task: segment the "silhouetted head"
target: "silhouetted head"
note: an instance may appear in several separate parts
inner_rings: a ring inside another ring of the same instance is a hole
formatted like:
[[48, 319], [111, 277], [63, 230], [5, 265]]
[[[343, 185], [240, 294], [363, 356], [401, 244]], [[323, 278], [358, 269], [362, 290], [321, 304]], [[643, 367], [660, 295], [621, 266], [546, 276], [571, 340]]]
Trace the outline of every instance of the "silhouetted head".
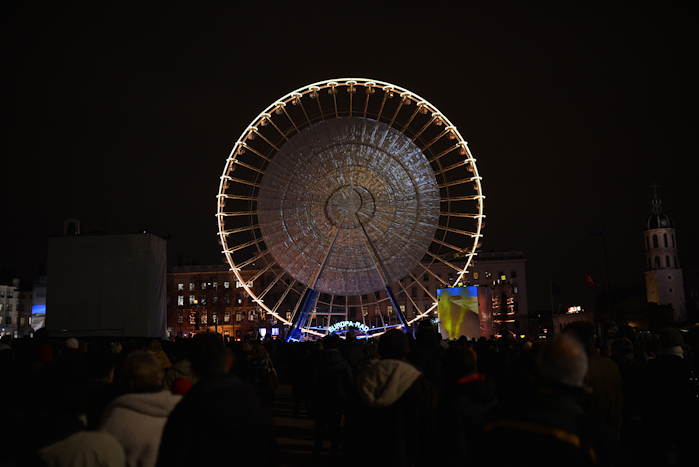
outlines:
[[197, 375], [201, 378], [215, 376], [227, 373], [232, 363], [232, 353], [225, 345], [221, 333], [199, 333], [192, 339], [191, 352], [191, 360], [192, 368]]
[[340, 337], [335, 334], [329, 334], [323, 339], [323, 343], [324, 349], [335, 349], [339, 348], [340, 344]]
[[568, 324], [564, 329], [563, 332], [576, 339], [583, 347], [588, 355], [588, 356], [594, 354], [595, 339], [595, 328], [593, 323], [585, 321], [579, 321]]
[[155, 392], [163, 389], [163, 382], [164, 372], [162, 367], [153, 353], [149, 351], [134, 351], [127, 356], [124, 365], [124, 373], [126, 386], [130, 392]]
[[588, 359], [585, 350], [580, 342], [567, 333], [563, 333], [542, 347], [537, 357], [537, 367], [541, 376], [550, 381], [565, 384], [570, 386], [581, 387], [588, 368]]
[[396, 329], [392, 329], [380, 336], [378, 349], [379, 353], [383, 359], [403, 359], [409, 354], [409, 342], [407, 336], [401, 331]]

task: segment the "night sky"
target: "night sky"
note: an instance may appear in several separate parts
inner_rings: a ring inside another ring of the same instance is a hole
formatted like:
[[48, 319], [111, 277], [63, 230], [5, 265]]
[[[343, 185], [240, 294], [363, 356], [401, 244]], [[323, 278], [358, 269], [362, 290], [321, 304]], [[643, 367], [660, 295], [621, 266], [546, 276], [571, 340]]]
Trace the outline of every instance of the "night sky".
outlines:
[[487, 221], [484, 250], [523, 250], [528, 258], [530, 308], [548, 308], [550, 280], [561, 285], [562, 300], [572, 304], [585, 294], [584, 272], [604, 282], [602, 238], [594, 233], [606, 232], [611, 283], [618, 287], [641, 284], [641, 231], [649, 211], [650, 183], [662, 185], [662, 198], [678, 229], [681, 263], [696, 270], [699, 260], [696, 172], [691, 163], [697, 154], [697, 17], [694, 11], [657, 5], [653, 10], [449, 9], [378, 9], [375, 3], [346, 5], [336, 12], [322, 3], [310, 9], [263, 9], [125, 8], [120, 6], [8, 5], [2, 6], [4, 147], [0, 174], [2, 199], [0, 273], [32, 280], [45, 264], [48, 235], [61, 233], [64, 218], [80, 218], [83, 232], [125, 233], [145, 229], [170, 238], [170, 262], [222, 263], [215, 233], [215, 197], [224, 161], [242, 130], [264, 107], [291, 90], [321, 79], [354, 76], [390, 81], [426, 97], [455, 123], [469, 142], [484, 180]]

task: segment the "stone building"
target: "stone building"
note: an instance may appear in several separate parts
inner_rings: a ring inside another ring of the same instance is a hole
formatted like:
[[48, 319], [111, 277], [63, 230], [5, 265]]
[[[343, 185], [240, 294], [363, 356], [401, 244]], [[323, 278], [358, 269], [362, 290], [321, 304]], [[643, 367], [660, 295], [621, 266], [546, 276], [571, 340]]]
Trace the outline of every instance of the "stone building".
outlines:
[[651, 212], [646, 224], [646, 229], [643, 234], [644, 255], [646, 298], [649, 303], [656, 303], [660, 305], [671, 305], [673, 309], [673, 319], [676, 323], [686, 320], [686, 305], [682, 270], [680, 265], [677, 238], [672, 220], [663, 210], [662, 202], [656, 190], [654, 192], [651, 204]]

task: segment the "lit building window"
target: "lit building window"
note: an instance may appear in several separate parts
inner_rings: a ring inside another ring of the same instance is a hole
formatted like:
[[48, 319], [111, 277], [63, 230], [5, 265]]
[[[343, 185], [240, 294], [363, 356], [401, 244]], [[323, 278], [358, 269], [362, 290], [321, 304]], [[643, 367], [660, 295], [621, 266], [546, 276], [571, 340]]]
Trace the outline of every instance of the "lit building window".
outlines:
[[238, 312], [236, 314], [236, 319], [235, 317], [236, 322], [238, 322], [242, 321], [242, 313]]
[[202, 313], [201, 316], [201, 323], [203, 324], [207, 324], [207, 315], [206, 313]]
[[224, 303], [226, 304], [230, 304], [230, 299], [229, 295], [224, 295]]
[[194, 324], [196, 323], [196, 319], [194, 314], [190, 314], [190, 321], [189, 319], [190, 324]]
[[229, 312], [225, 312], [224, 315], [224, 323], [226, 323], [230, 322], [230, 314]]
[[223, 283], [224, 287], [224, 288], [228, 289], [230, 287], [230, 283], [226, 281]]
[[178, 283], [177, 288], [177, 289], [181, 291], [184, 290], [184, 284], [182, 283]]
[[196, 301], [195, 296], [193, 295], [189, 295], [189, 303], [190, 305], [194, 305]]
[[218, 284], [215, 280], [213, 283], [213, 288], [217, 288]]
[[287, 320], [291, 320], [291, 312], [286, 312], [286, 316], [285, 314]]
[[242, 296], [240, 295], [238, 295], [237, 302], [238, 304], [242, 304], [243, 302]]
[[191, 282], [189, 284], [189, 290], [192, 291], [195, 289], [195, 284]]
[[177, 305], [179, 306], [183, 306], [184, 304], [184, 296], [181, 295], [177, 297]]
[[202, 290], [205, 290], [206, 288], [206, 282], [202, 282], [201, 287]]

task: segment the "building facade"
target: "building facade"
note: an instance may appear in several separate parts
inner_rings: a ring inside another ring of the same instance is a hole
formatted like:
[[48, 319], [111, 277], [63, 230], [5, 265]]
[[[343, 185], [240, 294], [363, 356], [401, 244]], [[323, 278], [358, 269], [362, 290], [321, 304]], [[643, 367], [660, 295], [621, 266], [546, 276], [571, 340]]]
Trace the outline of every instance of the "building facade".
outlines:
[[[234, 340], [269, 335], [274, 338], [286, 335], [286, 325], [265, 312], [251, 300], [228, 266], [221, 265], [181, 266], [171, 268], [167, 275], [167, 335], [188, 337], [199, 332], [216, 331]], [[477, 285], [484, 289], [484, 295], [488, 304], [488, 315], [493, 317], [493, 330], [497, 335], [504, 332], [519, 333], [527, 332], [528, 320], [526, 285], [526, 260], [522, 252], [486, 252], [480, 254], [465, 277], [464, 285]], [[384, 290], [347, 299], [336, 296], [331, 306], [327, 305], [327, 298], [323, 298], [309, 315], [306, 326], [321, 331], [345, 319], [372, 328], [397, 325], [398, 319]], [[455, 268], [440, 262], [424, 264], [423, 273], [406, 278], [394, 286], [396, 301], [402, 313], [410, 320], [433, 307], [437, 289], [453, 285], [458, 275]], [[272, 285], [279, 271], [271, 269], [262, 274], [249, 270], [250, 277], [259, 276], [255, 281], [247, 284], [258, 294]], [[277, 297], [285, 292], [281, 281], [264, 296], [271, 303], [277, 303]], [[293, 301], [284, 303], [277, 311], [288, 320], [292, 319], [293, 310], [296, 308]], [[435, 307], [432, 319], [437, 316]]]
[[643, 233], [644, 257], [644, 274], [647, 302], [662, 305], [671, 305], [673, 309], [673, 319], [676, 323], [686, 320], [686, 306], [683, 276], [683, 272], [680, 265], [677, 238], [672, 220], [663, 210], [662, 202], [655, 189], [651, 205], [651, 213], [646, 224], [646, 229]]
[[[176, 266], [167, 273], [167, 335], [188, 337], [200, 332], [218, 332], [229, 338], [239, 340], [244, 338], [257, 337], [268, 334], [274, 338], [282, 333], [281, 324], [274, 317], [269, 317], [252, 301], [236, 278], [234, 273], [225, 265], [205, 265], [200, 266]], [[264, 285], [264, 275], [258, 282], [248, 284], [256, 291]]]
[[18, 307], [20, 303], [20, 296], [19, 287], [20, 283], [19, 279], [13, 279], [10, 283], [0, 285], [0, 336], [11, 335], [9, 336], [18, 337]]

